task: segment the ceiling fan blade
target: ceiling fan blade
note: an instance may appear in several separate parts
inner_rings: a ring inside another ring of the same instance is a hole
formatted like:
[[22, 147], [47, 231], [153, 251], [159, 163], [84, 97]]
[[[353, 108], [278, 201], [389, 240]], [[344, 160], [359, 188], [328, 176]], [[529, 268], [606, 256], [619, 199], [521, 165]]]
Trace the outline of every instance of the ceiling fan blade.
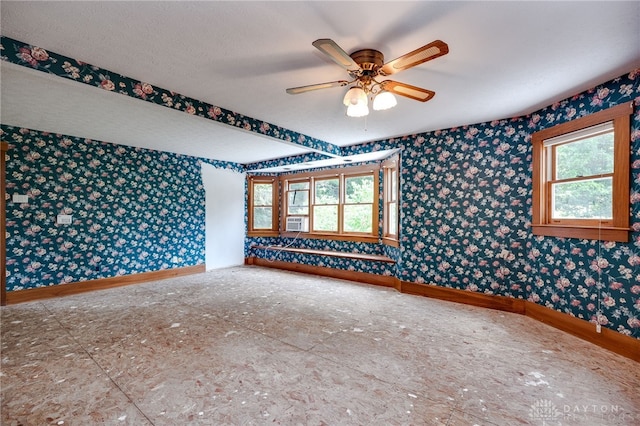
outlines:
[[328, 88], [334, 87], [345, 86], [349, 84], [349, 82], [344, 80], [340, 80], [338, 81], [329, 82], [323, 83], [303, 86], [291, 88], [286, 89], [286, 92], [293, 95], [298, 94], [305, 93], [310, 91]]
[[386, 80], [381, 83], [383, 89], [398, 95], [410, 98], [421, 102], [425, 102], [429, 100], [435, 96], [435, 92], [429, 90], [414, 86], [390, 80]]
[[339, 46], [331, 39], [318, 39], [311, 44], [324, 53], [339, 65], [341, 66], [350, 72], [355, 72], [360, 70], [360, 66]]
[[415, 66], [444, 55], [449, 52], [448, 45], [441, 40], [437, 40], [406, 54], [387, 63], [382, 66], [380, 73], [384, 75], [390, 75], [395, 73]]

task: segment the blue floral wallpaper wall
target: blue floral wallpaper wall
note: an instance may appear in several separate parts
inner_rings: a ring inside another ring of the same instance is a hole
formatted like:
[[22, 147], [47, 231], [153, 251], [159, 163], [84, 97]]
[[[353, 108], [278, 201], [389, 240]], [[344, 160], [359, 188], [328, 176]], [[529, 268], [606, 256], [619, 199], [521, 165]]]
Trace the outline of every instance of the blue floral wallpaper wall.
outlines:
[[[630, 198], [632, 231], [629, 243], [605, 242], [598, 241], [527, 236], [525, 253], [527, 260], [524, 271], [529, 277], [526, 287], [528, 300], [574, 316], [596, 322], [627, 335], [640, 338], [640, 112], [640, 69], [564, 101], [554, 104], [523, 119], [521, 125], [534, 131], [596, 112], [615, 105], [635, 100], [631, 128], [631, 191]], [[531, 202], [529, 190], [527, 202]]]
[[[13, 127], [3, 125], [0, 129], [2, 140], [9, 143], [6, 168], [7, 228], [7, 290], [11, 291], [199, 264], [204, 263], [205, 225], [204, 194], [201, 179], [201, 159]], [[56, 224], [57, 214], [71, 214], [74, 222], [70, 225]], [[28, 195], [30, 202], [23, 204], [12, 203], [12, 194]], [[240, 167], [231, 163], [213, 162], [213, 166], [241, 171]]]
[[640, 240], [640, 209], [638, 193], [640, 186], [640, 112], [635, 111], [632, 128], [632, 210], [634, 232], [629, 244], [533, 236], [530, 231], [531, 213], [531, 134], [536, 131], [631, 100], [639, 96], [640, 73], [635, 71], [625, 76], [525, 117], [466, 126], [416, 136], [404, 143], [403, 168], [403, 223], [401, 279], [525, 299], [591, 321], [596, 321], [622, 333], [640, 338], [640, 273], [638, 251]]
[[[372, 252], [385, 252], [398, 262], [391, 268], [399, 279], [407, 281], [525, 299], [588, 321], [597, 322], [620, 333], [640, 338], [640, 114], [640, 69], [527, 116], [477, 124], [368, 143], [343, 149], [344, 155], [396, 148], [402, 148], [401, 173], [402, 178], [401, 235], [400, 249], [378, 246], [366, 248]], [[531, 135], [536, 131], [636, 99], [631, 131], [632, 151], [631, 199], [633, 232], [629, 243], [622, 243], [532, 236], [531, 231]], [[301, 246], [321, 245], [340, 251], [365, 250], [350, 243], [336, 242], [327, 245], [309, 240]], [[390, 273], [390, 269], [373, 262], [362, 262], [356, 270], [372, 273]], [[354, 265], [346, 259], [322, 260], [329, 266], [348, 270]], [[302, 256], [290, 256], [290, 261], [314, 264], [320, 260]], [[256, 253], [266, 257], [273, 253]]]
[[[342, 148], [117, 74], [2, 36], [2, 60], [127, 95], [332, 154], [349, 155], [376, 150], [401, 148], [401, 247], [322, 240], [300, 240], [293, 243], [302, 247], [389, 255], [397, 263], [365, 262], [279, 252], [281, 260], [394, 276], [403, 280], [525, 299], [640, 339], [640, 80], [638, 70], [524, 117], [499, 120]], [[204, 203], [198, 159], [2, 126], [3, 138], [12, 145], [7, 166], [7, 192], [29, 193], [31, 202], [21, 205], [7, 204], [8, 291], [200, 263], [204, 260]], [[636, 101], [632, 125], [631, 212], [633, 230], [630, 243], [621, 243], [533, 236], [530, 231], [531, 211], [531, 133], [623, 102]], [[253, 244], [288, 244], [289, 239], [245, 239], [246, 251], [270, 259], [274, 252], [250, 249]], [[301, 161], [321, 155], [311, 155], [249, 165], [250, 169]], [[60, 213], [73, 214], [74, 226], [55, 225], [55, 216]], [[244, 169], [239, 165], [218, 164], [222, 167]]]

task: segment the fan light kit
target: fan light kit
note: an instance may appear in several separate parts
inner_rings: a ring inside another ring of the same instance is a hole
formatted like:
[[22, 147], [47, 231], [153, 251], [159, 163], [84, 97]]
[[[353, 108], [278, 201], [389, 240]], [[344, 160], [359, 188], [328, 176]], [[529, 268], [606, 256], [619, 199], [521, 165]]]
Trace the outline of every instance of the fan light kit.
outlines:
[[328, 56], [339, 65], [347, 70], [352, 80], [343, 80], [291, 88], [285, 91], [290, 94], [299, 94], [311, 91], [333, 87], [353, 85], [346, 93], [343, 99], [343, 104], [347, 107], [346, 114], [351, 117], [362, 117], [369, 114], [369, 98], [373, 99], [373, 109], [377, 111], [392, 108], [398, 104], [394, 94], [402, 96], [422, 102], [429, 101], [436, 93], [432, 91], [391, 80], [378, 81], [377, 77], [384, 77], [415, 66], [444, 55], [449, 51], [447, 44], [439, 40], [434, 41], [385, 64], [382, 52], [371, 49], [365, 49], [359, 50], [349, 55], [331, 39], [318, 39], [311, 44], [319, 50]]

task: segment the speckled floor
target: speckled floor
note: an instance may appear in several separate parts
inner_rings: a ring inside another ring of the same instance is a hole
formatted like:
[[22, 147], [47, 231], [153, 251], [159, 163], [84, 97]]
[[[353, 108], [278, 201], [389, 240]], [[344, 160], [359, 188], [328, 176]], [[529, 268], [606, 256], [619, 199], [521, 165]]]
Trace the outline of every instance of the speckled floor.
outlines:
[[402, 294], [390, 289], [256, 267], [237, 267], [202, 274], [2, 308], [1, 420], [3, 425], [257, 425], [262, 424], [301, 425], [640, 425], [640, 365], [523, 316]]

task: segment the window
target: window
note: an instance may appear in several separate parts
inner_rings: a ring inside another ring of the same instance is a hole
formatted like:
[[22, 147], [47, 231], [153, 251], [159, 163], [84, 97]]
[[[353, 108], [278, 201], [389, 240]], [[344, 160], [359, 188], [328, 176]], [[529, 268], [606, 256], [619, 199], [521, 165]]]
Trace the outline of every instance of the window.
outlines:
[[288, 175], [282, 177], [283, 195], [284, 222], [290, 217], [303, 216], [309, 219], [309, 231], [308, 236], [367, 241], [377, 239], [378, 231], [378, 170], [371, 170], [371, 167], [354, 167], [347, 170], [332, 170], [323, 172]]
[[629, 192], [630, 116], [632, 112], [632, 103], [627, 103], [585, 117], [534, 133], [532, 137], [533, 149], [533, 214], [532, 227], [534, 235], [619, 241], [629, 241]]
[[383, 219], [383, 241], [390, 243], [397, 242], [398, 238], [398, 216], [399, 206], [398, 202], [399, 186], [399, 155], [395, 156], [383, 162], [383, 200], [384, 204]]
[[251, 235], [278, 235], [278, 181], [272, 177], [253, 177], [249, 179], [248, 198], [248, 233]]
[[298, 215], [309, 216], [309, 180], [297, 181], [288, 181], [286, 189], [287, 208], [286, 211], [288, 216]]
[[370, 174], [359, 176], [345, 176], [344, 181], [344, 202], [342, 207], [343, 217], [343, 229], [345, 233], [362, 233], [373, 234], [373, 217], [374, 213], [373, 209], [374, 203], [374, 176]]
[[332, 178], [328, 179], [318, 179], [314, 180], [314, 196], [312, 222], [312, 230], [318, 232], [326, 231], [327, 232], [338, 232], [339, 227], [338, 220], [338, 213], [340, 205], [340, 180], [337, 178]]

